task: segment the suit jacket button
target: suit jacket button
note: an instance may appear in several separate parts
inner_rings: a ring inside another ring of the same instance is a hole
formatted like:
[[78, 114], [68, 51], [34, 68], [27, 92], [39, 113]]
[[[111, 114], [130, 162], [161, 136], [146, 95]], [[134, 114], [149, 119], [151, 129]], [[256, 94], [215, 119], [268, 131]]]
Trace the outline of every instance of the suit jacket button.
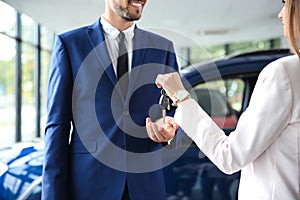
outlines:
[[128, 116], [129, 115], [129, 111], [127, 109], [124, 113], [124, 116]]

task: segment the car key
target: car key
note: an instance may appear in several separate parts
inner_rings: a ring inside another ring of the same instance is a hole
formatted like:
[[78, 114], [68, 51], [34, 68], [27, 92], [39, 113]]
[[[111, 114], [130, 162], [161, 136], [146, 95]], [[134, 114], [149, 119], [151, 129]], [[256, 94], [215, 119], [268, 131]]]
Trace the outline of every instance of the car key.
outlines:
[[167, 110], [170, 110], [170, 99], [168, 95], [167, 94], [163, 88], [160, 93], [161, 93], [161, 96], [159, 102], [160, 105], [162, 110], [162, 115], [163, 121], [164, 123], [164, 120], [167, 114]]

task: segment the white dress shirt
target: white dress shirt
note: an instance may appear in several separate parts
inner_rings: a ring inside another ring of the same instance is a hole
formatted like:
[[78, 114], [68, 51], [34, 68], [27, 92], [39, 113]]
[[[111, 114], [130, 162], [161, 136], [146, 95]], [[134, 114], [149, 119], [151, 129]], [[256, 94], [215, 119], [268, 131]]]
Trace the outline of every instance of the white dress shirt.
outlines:
[[[109, 22], [102, 16], [100, 20], [104, 33], [106, 45], [108, 49], [109, 55], [111, 59], [115, 73], [117, 74], [117, 63], [119, 48], [118, 44], [119, 40], [119, 35], [120, 31], [109, 23]], [[135, 24], [134, 22], [133, 25], [128, 28], [122, 32], [125, 34], [125, 44], [127, 49], [128, 55], [128, 71], [129, 73], [131, 69], [132, 57], [133, 41]]]
[[260, 199], [273, 200], [300, 200], [300, 194], [300, 126], [300, 64], [298, 56], [289, 56], [278, 60], [268, 65], [260, 74], [251, 98], [249, 106], [239, 119], [236, 129], [228, 136], [217, 126], [198, 104], [195, 100], [190, 99], [180, 103], [176, 111], [175, 118], [176, 122], [180, 125], [187, 134], [218, 168], [224, 172], [230, 174], [241, 170], [241, 176], [239, 190], [239, 199], [243, 200], [247, 199], [252, 200]]

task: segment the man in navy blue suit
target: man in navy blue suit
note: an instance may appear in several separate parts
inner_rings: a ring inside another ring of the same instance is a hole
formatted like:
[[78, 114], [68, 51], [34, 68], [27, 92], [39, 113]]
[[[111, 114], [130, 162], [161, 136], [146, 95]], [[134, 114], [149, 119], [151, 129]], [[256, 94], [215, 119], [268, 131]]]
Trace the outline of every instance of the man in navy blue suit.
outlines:
[[[164, 143], [157, 143], [148, 138], [145, 126], [145, 120], [149, 115], [155, 118], [159, 117], [158, 101], [160, 96], [160, 91], [154, 84], [157, 75], [178, 71], [178, 67], [172, 42], [163, 37], [138, 28], [135, 23], [140, 17], [147, 0], [106, 0], [105, 12], [94, 24], [66, 32], [57, 36], [53, 51], [51, 62], [47, 104], [48, 115], [45, 133], [45, 155], [43, 172], [42, 199], [74, 200], [78, 199], [83, 200], [95, 199], [112, 200], [128, 199], [135, 200], [154, 200], [166, 199], [165, 183], [162, 169], [164, 165], [160, 151], [175, 132], [175, 130], [170, 130], [170, 135], [160, 139]], [[118, 69], [120, 42], [119, 33], [124, 32], [126, 53], [125, 74], [120, 77]], [[125, 80], [125, 93], [122, 92], [123, 84], [122, 80]]]

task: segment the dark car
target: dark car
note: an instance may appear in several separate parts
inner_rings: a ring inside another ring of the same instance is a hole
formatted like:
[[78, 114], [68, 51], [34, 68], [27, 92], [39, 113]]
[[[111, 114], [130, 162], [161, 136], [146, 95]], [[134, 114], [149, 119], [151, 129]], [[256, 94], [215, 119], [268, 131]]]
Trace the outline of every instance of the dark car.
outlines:
[[[290, 50], [271, 50], [267, 51], [255, 52], [199, 64], [188, 67], [182, 70], [182, 78], [186, 86], [190, 91], [192, 95], [219, 126], [228, 134], [235, 129], [240, 114], [245, 110], [248, 105], [250, 97], [259, 73], [269, 63], [281, 57], [290, 55]], [[226, 175], [216, 168], [203, 153], [199, 150], [195, 144], [186, 137], [182, 141], [188, 140], [177, 147], [186, 149], [183, 155], [173, 163], [165, 167], [166, 183], [169, 200], [185, 199], [187, 200], [202, 199], [206, 200], [219, 199], [225, 200], [230, 199], [236, 199], [239, 180], [239, 172], [232, 175]], [[43, 152], [44, 146], [42, 142], [27, 144], [19, 144], [8, 149], [0, 151], [0, 200], [26, 200], [24, 199], [36, 200], [41, 198], [41, 186], [42, 174]]]
[[216, 89], [199, 88], [195, 88], [191, 91], [195, 94], [196, 99], [197, 99], [200, 106], [210, 115], [213, 120], [219, 127], [224, 128], [233, 128], [236, 126], [237, 122], [237, 113], [226, 100], [224, 96], [220, 91]]
[[[276, 50], [258, 51], [220, 59], [190, 66], [182, 70], [182, 79], [187, 89], [203, 108], [227, 135], [235, 129], [239, 117], [248, 105], [252, 93], [259, 74], [263, 68], [271, 62], [279, 58], [286, 56], [291, 55], [290, 50], [286, 49]], [[183, 155], [170, 165], [165, 168], [166, 175], [167, 189], [169, 195], [168, 200], [187, 199], [193, 200], [200, 199], [209, 200], [218, 199], [225, 200], [236, 199], [239, 181], [240, 172], [231, 175], [227, 175], [221, 172], [198, 148], [192, 141], [186, 143], [189, 147], [182, 146], [187, 149]]]

